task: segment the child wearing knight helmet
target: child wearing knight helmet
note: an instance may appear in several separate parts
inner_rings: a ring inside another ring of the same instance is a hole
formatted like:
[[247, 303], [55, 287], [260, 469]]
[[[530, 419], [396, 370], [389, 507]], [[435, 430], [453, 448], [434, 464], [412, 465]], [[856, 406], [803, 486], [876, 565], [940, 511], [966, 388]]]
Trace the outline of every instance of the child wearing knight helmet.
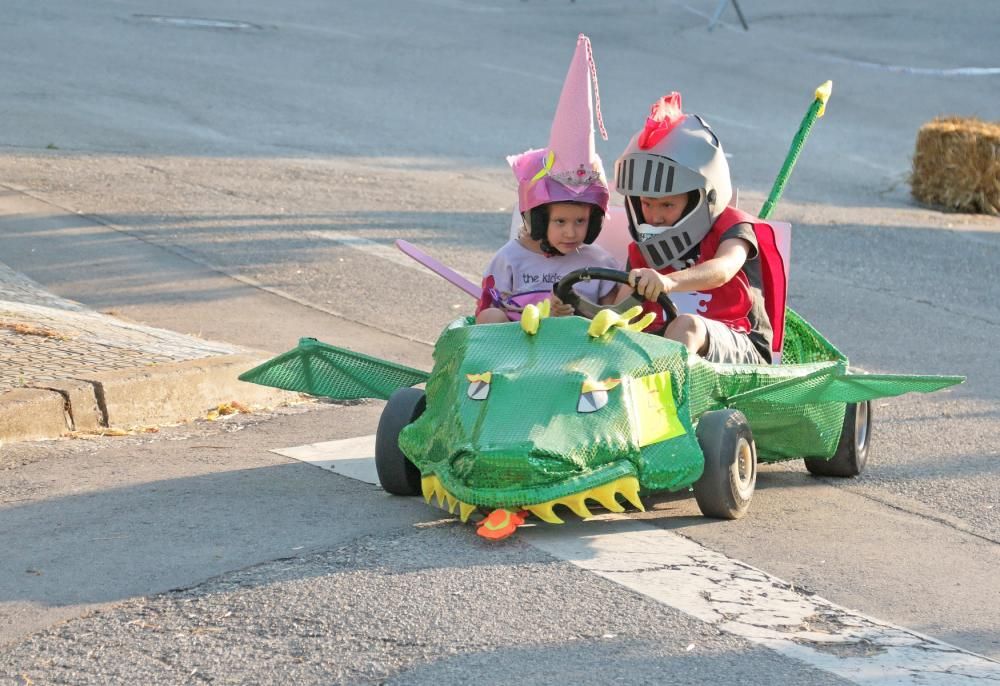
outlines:
[[[616, 189], [624, 195], [632, 242], [629, 246], [629, 284], [648, 301], [643, 307], [657, 315], [647, 331], [684, 343], [688, 350], [716, 363], [771, 363], [772, 328], [763, 297], [762, 262], [755, 228], [762, 220], [728, 206], [732, 195], [729, 167], [718, 138], [701, 117], [682, 113], [680, 93], [671, 93], [655, 103], [644, 128], [633, 137], [616, 164]], [[662, 308], [654, 302], [661, 293], [698, 292], [703, 305], [698, 314], [683, 313], [665, 326]]]
[[[558, 316], [573, 314], [573, 308], [559, 301], [551, 290], [567, 273], [586, 267], [618, 267], [611, 255], [593, 243], [600, 232], [610, 196], [601, 160], [595, 151], [591, 91], [591, 78], [596, 92], [596, 79], [589, 39], [581, 33], [554, 118], [548, 148], [529, 151], [507, 158], [518, 181], [518, 199], [523, 225], [518, 237], [509, 241], [496, 254], [484, 274], [483, 295], [476, 309], [476, 323], [503, 323], [520, 318], [520, 309], [525, 305], [547, 299], [551, 301], [551, 315]], [[610, 305], [616, 298], [616, 286], [610, 282], [593, 280], [577, 283], [573, 290], [591, 302]], [[606, 140], [597, 97], [597, 117]]]

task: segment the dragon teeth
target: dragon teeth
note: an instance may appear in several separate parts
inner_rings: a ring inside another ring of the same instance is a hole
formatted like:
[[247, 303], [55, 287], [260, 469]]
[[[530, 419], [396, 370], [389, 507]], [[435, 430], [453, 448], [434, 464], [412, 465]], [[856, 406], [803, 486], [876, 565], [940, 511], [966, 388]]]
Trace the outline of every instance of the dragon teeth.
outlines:
[[568, 506], [574, 513], [581, 518], [588, 518], [594, 516], [587, 507], [585, 503], [586, 498], [590, 495], [589, 491], [582, 493], [566, 498], [564, 504]]
[[540, 519], [548, 523], [555, 524], [561, 524], [565, 522], [554, 514], [553, 508], [557, 501], [549, 501], [551, 502], [528, 506], [525, 508]]
[[591, 490], [590, 497], [598, 501], [608, 511], [617, 513], [624, 512], [624, 507], [616, 500], [617, 492], [615, 489], [615, 484], [611, 483]]
[[425, 477], [421, 479], [421, 488], [423, 497], [426, 503], [429, 504], [434, 493], [439, 484], [437, 477], [433, 476], [429, 477]]
[[554, 512], [555, 505], [564, 505], [574, 512], [578, 517], [585, 518], [593, 516], [586, 504], [587, 499], [595, 500], [600, 503], [602, 507], [612, 512], [624, 512], [625, 508], [618, 501], [616, 497], [620, 494], [632, 505], [641, 511], [646, 511], [638, 495], [639, 487], [638, 480], [634, 477], [622, 477], [616, 481], [579, 493], [524, 507], [545, 522], [556, 524], [564, 523]]
[[432, 499], [436, 500], [437, 506], [447, 510], [450, 514], [455, 514], [457, 510], [462, 522], [466, 522], [471, 514], [476, 510], [477, 506], [463, 502], [446, 490], [436, 476], [422, 477], [421, 488], [424, 499], [427, 504], [431, 504]]
[[[606, 510], [617, 513], [624, 512], [625, 508], [618, 501], [618, 495], [623, 496], [632, 506], [641, 511], [645, 509], [639, 497], [639, 485], [636, 477], [623, 477], [615, 481], [580, 493], [573, 494], [542, 503], [523, 507], [543, 521], [554, 524], [561, 524], [565, 521], [555, 514], [554, 508], [557, 504], [565, 506], [582, 519], [594, 516], [585, 502], [589, 499], [596, 501]], [[433, 498], [439, 507], [453, 514], [458, 513], [462, 522], [466, 522], [471, 514], [477, 509], [476, 505], [463, 502], [447, 491], [436, 475], [421, 479], [421, 488], [424, 499], [429, 505]]]
[[472, 512], [476, 510], [476, 506], [459, 501], [459, 505], [460, 517], [463, 523], [467, 521]]
[[628, 501], [631, 504], [639, 510], [645, 512], [645, 509], [643, 504], [639, 497], [639, 486], [637, 480], [632, 480], [628, 483], [623, 485], [624, 487], [621, 492]]

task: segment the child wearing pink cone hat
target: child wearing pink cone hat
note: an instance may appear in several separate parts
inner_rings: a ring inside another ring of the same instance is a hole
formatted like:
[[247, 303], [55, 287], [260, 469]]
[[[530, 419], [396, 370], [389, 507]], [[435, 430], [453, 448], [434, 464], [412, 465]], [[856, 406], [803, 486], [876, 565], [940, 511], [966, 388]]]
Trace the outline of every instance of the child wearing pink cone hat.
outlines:
[[[476, 323], [503, 323], [520, 318], [520, 309], [529, 304], [550, 298], [554, 317], [572, 314], [573, 308], [559, 301], [552, 292], [553, 286], [568, 273], [586, 267], [618, 268], [614, 258], [603, 249], [593, 244], [601, 229], [610, 195], [602, 163], [595, 150], [593, 123], [594, 105], [591, 95], [591, 82], [597, 91], [596, 74], [589, 39], [580, 33], [573, 59], [566, 77], [553, 123], [548, 148], [532, 150], [507, 158], [518, 182], [518, 199], [523, 225], [518, 237], [508, 242], [497, 252], [484, 274], [483, 293], [476, 310]], [[593, 302], [613, 304], [617, 290], [614, 283], [594, 280], [574, 286], [580, 295]], [[607, 139], [597, 97], [597, 115], [603, 137]]]

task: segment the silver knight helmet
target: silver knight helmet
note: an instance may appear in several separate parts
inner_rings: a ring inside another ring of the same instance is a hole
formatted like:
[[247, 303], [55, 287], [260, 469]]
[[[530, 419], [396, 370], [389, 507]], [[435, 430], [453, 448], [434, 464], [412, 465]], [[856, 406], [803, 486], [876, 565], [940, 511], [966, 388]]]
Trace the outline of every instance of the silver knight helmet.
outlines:
[[[625, 196], [625, 204], [631, 234], [648, 265], [655, 269], [670, 267], [680, 269], [687, 266], [689, 257], [731, 200], [732, 192], [728, 164], [718, 138], [700, 116], [682, 114], [679, 93], [670, 93], [655, 104], [643, 130], [633, 137], [616, 163], [615, 170], [616, 189]], [[642, 214], [641, 197], [656, 198], [690, 193], [692, 199], [682, 217], [671, 227], [650, 225]]]

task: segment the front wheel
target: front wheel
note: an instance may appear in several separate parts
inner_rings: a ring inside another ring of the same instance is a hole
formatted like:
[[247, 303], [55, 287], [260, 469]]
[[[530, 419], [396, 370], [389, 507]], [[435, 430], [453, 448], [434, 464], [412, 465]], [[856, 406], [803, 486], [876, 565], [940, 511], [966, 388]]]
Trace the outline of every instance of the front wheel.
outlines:
[[835, 454], [828, 460], [820, 458], [805, 458], [804, 462], [809, 473], [819, 476], [854, 477], [861, 474], [867, 464], [868, 458], [872, 418], [871, 401], [865, 401], [860, 403], [852, 403], [847, 405], [841, 437]]
[[705, 413], [700, 419], [696, 434], [705, 459], [704, 471], [700, 479], [693, 486], [696, 499], [701, 511], [705, 516], [726, 519], [738, 519], [747, 512], [755, 488], [757, 473], [756, 452], [749, 423], [741, 412], [729, 409]]
[[384, 490], [391, 494], [405, 496], [416, 495], [421, 492], [421, 475], [419, 471], [400, 449], [398, 443], [399, 435], [403, 428], [418, 418], [424, 411], [426, 405], [425, 392], [415, 388], [406, 387], [396, 390], [389, 399], [381, 415], [376, 433], [375, 448], [375, 464], [380, 484]]

